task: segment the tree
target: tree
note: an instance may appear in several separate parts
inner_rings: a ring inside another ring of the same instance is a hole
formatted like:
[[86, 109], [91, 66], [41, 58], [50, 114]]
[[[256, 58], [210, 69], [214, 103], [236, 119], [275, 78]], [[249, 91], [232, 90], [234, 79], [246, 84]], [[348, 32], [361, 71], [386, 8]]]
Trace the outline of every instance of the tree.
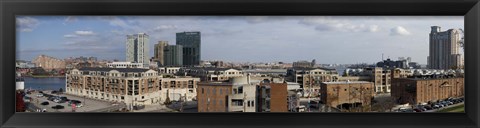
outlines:
[[62, 89], [64, 88], [60, 88], [58, 91], [59, 94], [62, 94], [64, 90]]
[[16, 112], [25, 112], [25, 104], [23, 99], [23, 95], [21, 91], [17, 91], [16, 96]]
[[164, 105], [170, 105], [171, 103], [171, 101], [169, 97], [168, 96], [165, 100]]

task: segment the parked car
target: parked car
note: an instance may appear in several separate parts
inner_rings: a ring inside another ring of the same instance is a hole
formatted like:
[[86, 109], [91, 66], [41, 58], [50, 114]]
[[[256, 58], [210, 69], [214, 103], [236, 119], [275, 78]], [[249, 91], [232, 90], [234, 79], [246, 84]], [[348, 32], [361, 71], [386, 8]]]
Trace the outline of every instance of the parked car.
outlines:
[[78, 108], [83, 106], [82, 102], [77, 100], [70, 100], [68, 104], [68, 106], [72, 106], [72, 104], [76, 104], [74, 105]]
[[43, 97], [43, 95], [44, 94], [40, 93], [35, 96], [39, 97]]
[[31, 102], [32, 98], [27, 96], [24, 97], [24, 102]]
[[42, 101], [41, 105], [49, 105], [49, 102], [47, 101], [43, 102]]
[[66, 97], [63, 96], [59, 98], [64, 101], [68, 101], [70, 100]]
[[52, 101], [53, 101], [57, 98], [54, 96], [49, 96], [47, 99], [47, 100]]
[[422, 106], [427, 110], [432, 110], [433, 108], [429, 106]]
[[319, 102], [317, 101], [310, 101], [310, 107], [313, 108], [311, 107], [315, 108], [319, 108]]
[[55, 105], [57, 106], [53, 106], [50, 108], [57, 109], [64, 109], [64, 106], [60, 105]]
[[447, 101], [448, 106], [449, 105], [453, 105], [454, 103], [450, 101]]
[[59, 92], [57, 91], [51, 91], [51, 94], [55, 94]]
[[414, 108], [414, 110], [413, 108], [414, 112], [421, 112], [423, 111], [418, 108]]

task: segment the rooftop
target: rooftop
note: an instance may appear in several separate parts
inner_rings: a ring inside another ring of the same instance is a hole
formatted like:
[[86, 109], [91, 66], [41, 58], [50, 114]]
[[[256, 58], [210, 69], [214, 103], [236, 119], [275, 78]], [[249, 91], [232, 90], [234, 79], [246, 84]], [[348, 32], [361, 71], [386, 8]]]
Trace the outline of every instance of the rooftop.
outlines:
[[344, 82], [323, 82], [323, 83], [328, 85], [329, 84], [356, 84], [367, 83], [371, 83], [373, 82], [363, 81], [348, 81]]
[[121, 72], [145, 72], [151, 69], [135, 68], [97, 68], [87, 67], [83, 67], [85, 68], [81, 68], [77, 70], [84, 71], [95, 71], [108, 72], [114, 70]]
[[401, 79], [418, 80], [433, 80], [446, 79], [450, 79], [461, 78], [465, 78], [463, 77], [411, 77], [409, 78], [398, 78]]
[[297, 70], [313, 70], [318, 69], [327, 70], [331, 70], [335, 71], [337, 70], [329, 68], [317, 67], [313, 68], [301, 67], [294, 67], [290, 69]]
[[223, 71], [231, 69], [240, 70], [242, 69], [232, 68], [223, 68], [209, 67], [188, 67], [184, 69], [198, 69], [207, 70], [212, 71], [210, 70], [217, 71]]

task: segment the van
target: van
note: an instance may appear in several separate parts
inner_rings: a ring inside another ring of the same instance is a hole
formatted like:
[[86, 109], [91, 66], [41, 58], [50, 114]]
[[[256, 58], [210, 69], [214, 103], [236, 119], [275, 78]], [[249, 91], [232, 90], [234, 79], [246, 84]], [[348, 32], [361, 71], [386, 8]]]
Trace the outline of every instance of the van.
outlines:
[[319, 101], [310, 101], [310, 107], [317, 108], [319, 108], [319, 103], [320, 105]]

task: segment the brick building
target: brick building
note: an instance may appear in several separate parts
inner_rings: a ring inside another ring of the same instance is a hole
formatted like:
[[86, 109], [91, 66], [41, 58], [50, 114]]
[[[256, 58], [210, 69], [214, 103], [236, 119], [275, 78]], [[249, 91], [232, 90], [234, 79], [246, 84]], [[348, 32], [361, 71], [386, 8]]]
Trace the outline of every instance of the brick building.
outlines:
[[360, 81], [356, 81], [352, 82], [323, 82], [321, 85], [321, 101], [327, 105], [332, 107], [341, 108], [346, 108], [343, 106], [359, 106], [370, 105], [372, 99], [374, 95], [374, 86], [372, 82]]
[[230, 83], [222, 82], [212, 82], [204, 83], [202, 82], [198, 84], [197, 93], [198, 108], [198, 112], [226, 112], [227, 110], [227, 100], [228, 100], [227, 96], [232, 93], [232, 86]]
[[258, 94], [257, 101], [258, 101], [257, 112], [288, 112], [288, 101], [287, 97], [289, 96], [288, 94], [287, 87], [287, 83], [276, 83], [268, 81], [267, 81], [265, 82], [264, 82], [259, 85], [257, 90]]
[[424, 78], [402, 78], [394, 79], [392, 85], [392, 90], [391, 95], [395, 98], [398, 103], [407, 103], [414, 104], [423, 103], [427, 103], [430, 101], [434, 102], [438, 100], [442, 100], [451, 97], [457, 97], [464, 96], [464, 77], [444, 77], [438, 78], [432, 77]]
[[198, 84], [197, 93], [198, 108], [198, 112], [256, 112], [256, 86], [251, 82], [249, 77], [236, 77], [229, 80], [230, 81], [222, 82], [202, 82]]
[[64, 69], [66, 68], [66, 64], [65, 61], [52, 57], [44, 55], [40, 55], [32, 61], [37, 67], [39, 67], [43, 68], [43, 69], [48, 71], [54, 69]]

